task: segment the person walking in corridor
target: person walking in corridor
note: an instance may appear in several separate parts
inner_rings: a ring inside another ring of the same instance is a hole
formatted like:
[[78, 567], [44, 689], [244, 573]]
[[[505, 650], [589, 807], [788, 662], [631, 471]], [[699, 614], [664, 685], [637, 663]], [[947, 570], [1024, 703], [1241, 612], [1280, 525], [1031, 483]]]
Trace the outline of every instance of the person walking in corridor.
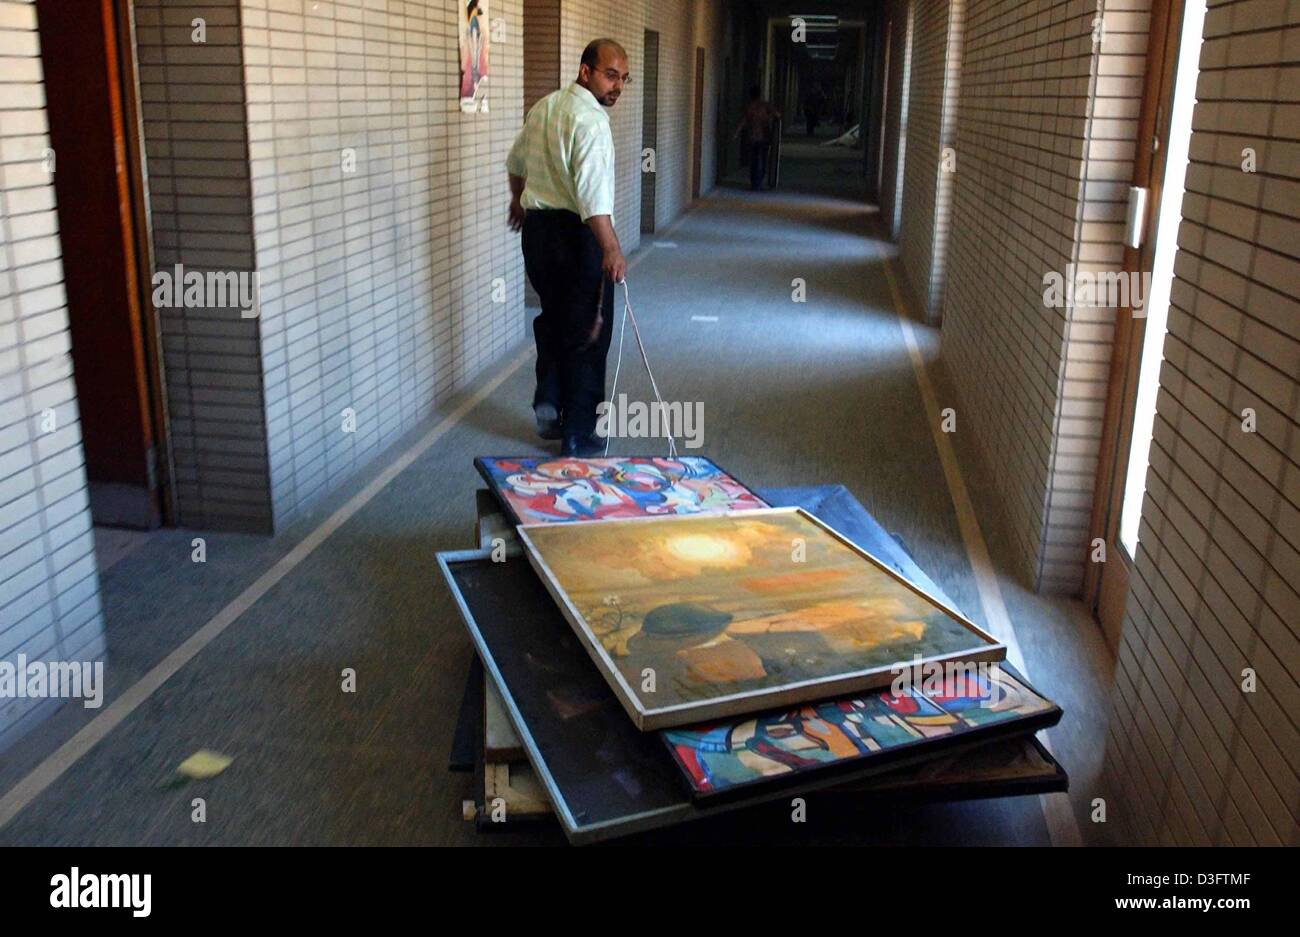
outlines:
[[751, 190], [757, 191], [762, 188], [766, 176], [775, 120], [781, 117], [780, 111], [762, 97], [760, 88], [756, 85], [750, 89], [750, 99], [744, 111], [735, 135], [742, 137], [742, 147], [747, 150], [747, 160], [749, 165]]
[[826, 95], [820, 84], [814, 82], [804, 98], [803, 107], [808, 137], [814, 137], [827, 101]]
[[613, 39], [597, 39], [586, 45], [575, 82], [542, 98], [530, 110], [508, 156], [507, 167], [512, 197], [508, 220], [512, 230], [521, 232], [526, 275], [541, 299], [542, 311], [532, 323], [537, 349], [536, 384], [533, 406], [539, 435], [545, 439], [561, 439], [563, 456], [590, 456], [603, 451], [603, 443], [595, 433], [598, 404], [604, 399], [606, 361], [611, 339], [615, 285], [622, 282], [627, 268], [613, 224], [614, 152], [607, 110], [613, 107], [629, 80], [627, 52]]

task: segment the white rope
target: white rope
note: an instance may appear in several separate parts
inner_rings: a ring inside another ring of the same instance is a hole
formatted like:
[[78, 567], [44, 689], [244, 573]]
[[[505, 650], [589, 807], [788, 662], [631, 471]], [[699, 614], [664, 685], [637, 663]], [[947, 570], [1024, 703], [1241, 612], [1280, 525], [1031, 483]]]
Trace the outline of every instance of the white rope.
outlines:
[[[628, 307], [626, 303], [619, 331], [618, 353], [616, 360], [616, 367], [613, 382], [613, 388], [611, 392], [609, 401], [611, 409], [616, 399], [616, 394], [623, 351], [623, 339], [626, 327]], [[611, 435], [607, 434], [603, 456], [608, 457]], [[626, 280], [624, 279], [625, 296], [626, 294]], [[613, 427], [607, 427], [611, 432]]]
[[[622, 321], [619, 334], [619, 345], [614, 378], [610, 398], [611, 409], [615, 404], [618, 380], [623, 352], [623, 339], [627, 323], [630, 318], [640, 354], [662, 415], [669, 442], [668, 458], [677, 458], [677, 451], [667, 408], [660, 393], [651, 368], [630, 302], [630, 293], [625, 277], [621, 282], [624, 289], [625, 299]], [[611, 436], [607, 434], [604, 455], [608, 456], [609, 446]]]

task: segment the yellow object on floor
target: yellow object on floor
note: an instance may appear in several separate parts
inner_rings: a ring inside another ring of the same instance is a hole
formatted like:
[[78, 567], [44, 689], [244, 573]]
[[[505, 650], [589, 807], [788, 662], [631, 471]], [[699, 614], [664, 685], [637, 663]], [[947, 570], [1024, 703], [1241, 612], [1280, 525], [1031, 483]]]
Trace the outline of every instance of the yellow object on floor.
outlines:
[[224, 771], [231, 763], [233, 759], [217, 752], [206, 750], [199, 750], [187, 758], [179, 765], [177, 770], [180, 775], [193, 779], [208, 779], [214, 777]]

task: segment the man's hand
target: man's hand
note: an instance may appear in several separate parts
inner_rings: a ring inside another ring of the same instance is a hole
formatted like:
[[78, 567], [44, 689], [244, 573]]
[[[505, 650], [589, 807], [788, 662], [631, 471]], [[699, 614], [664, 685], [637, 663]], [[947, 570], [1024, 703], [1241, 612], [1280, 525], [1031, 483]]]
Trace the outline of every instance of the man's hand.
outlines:
[[525, 220], [526, 212], [521, 203], [519, 197], [512, 197], [509, 213], [509, 226], [511, 231], [517, 232], [521, 231]]
[[606, 249], [603, 255], [602, 266], [605, 276], [616, 284], [621, 283], [625, 277], [627, 265], [620, 248], [616, 246], [611, 249]]

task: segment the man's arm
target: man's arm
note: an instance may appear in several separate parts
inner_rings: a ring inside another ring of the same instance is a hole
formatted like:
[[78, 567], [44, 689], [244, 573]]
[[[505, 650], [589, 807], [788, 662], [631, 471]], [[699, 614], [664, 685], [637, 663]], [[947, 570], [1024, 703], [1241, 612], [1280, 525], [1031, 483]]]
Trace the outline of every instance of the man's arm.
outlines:
[[573, 160], [575, 190], [582, 220], [590, 227], [603, 253], [602, 266], [605, 275], [616, 283], [621, 282], [626, 272], [626, 265], [612, 222], [614, 195], [614, 167], [612, 138], [606, 126], [599, 131], [579, 132], [576, 139]]
[[521, 204], [521, 198], [526, 182], [526, 178], [512, 173], [508, 176], [512, 197], [509, 213], [509, 226], [511, 230], [517, 232], [521, 230], [526, 215], [526, 211]]
[[610, 215], [593, 215], [586, 220], [603, 252], [602, 268], [606, 276], [615, 283], [621, 283], [625, 277], [626, 265], [617, 236], [612, 225]]
[[527, 144], [527, 122], [518, 134], [507, 156], [506, 165], [512, 197], [509, 213], [509, 226], [512, 231], [520, 231], [526, 214], [521, 202], [521, 197], [526, 184], [527, 166], [526, 154]]

